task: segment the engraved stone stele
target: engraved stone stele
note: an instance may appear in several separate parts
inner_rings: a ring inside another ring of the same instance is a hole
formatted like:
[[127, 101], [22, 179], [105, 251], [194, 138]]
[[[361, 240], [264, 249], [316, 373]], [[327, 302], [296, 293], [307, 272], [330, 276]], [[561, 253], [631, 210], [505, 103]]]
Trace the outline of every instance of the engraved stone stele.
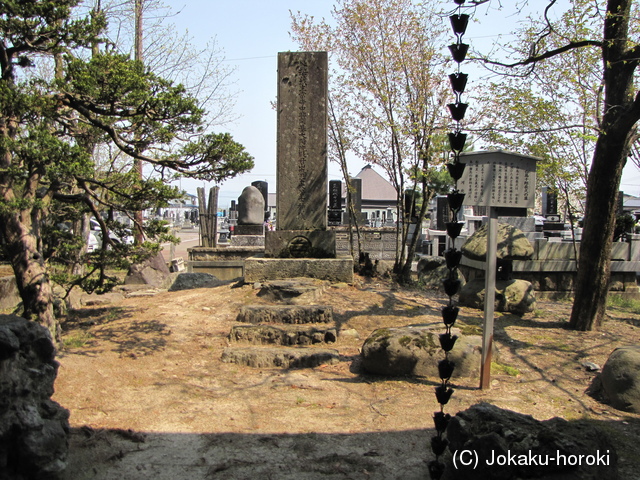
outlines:
[[328, 52], [280, 52], [278, 56], [277, 156], [277, 230], [327, 230], [327, 97]]
[[353, 258], [349, 256], [336, 258], [336, 233], [327, 229], [327, 98], [328, 58], [326, 52], [286, 52], [278, 54], [277, 158], [277, 188], [276, 231], [265, 231], [265, 258], [253, 257], [245, 260], [244, 282], [260, 282], [268, 280], [302, 277], [313, 278], [335, 282], [353, 283]]
[[327, 231], [327, 97], [328, 52], [280, 52], [278, 56], [277, 156], [277, 189], [276, 232], [266, 232], [265, 256], [277, 258], [335, 258], [335, 233]]
[[264, 198], [262, 192], [254, 186], [248, 186], [243, 191], [238, 200], [238, 222], [234, 231], [234, 237], [231, 238], [233, 246], [263, 245], [264, 241], [248, 243], [239, 243], [233, 240], [235, 236], [258, 236], [262, 237], [264, 234]]
[[238, 225], [263, 225], [264, 217], [264, 198], [259, 189], [254, 186], [247, 186], [243, 191], [238, 200]]

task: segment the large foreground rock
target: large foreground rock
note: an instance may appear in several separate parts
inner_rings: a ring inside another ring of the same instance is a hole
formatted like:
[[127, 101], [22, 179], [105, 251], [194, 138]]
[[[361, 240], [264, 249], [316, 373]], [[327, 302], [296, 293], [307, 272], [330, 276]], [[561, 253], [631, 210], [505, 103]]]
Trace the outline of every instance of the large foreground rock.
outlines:
[[[531, 258], [534, 252], [533, 246], [522, 231], [511, 225], [504, 223], [499, 223], [497, 235], [497, 258], [505, 260], [525, 260]], [[473, 260], [484, 261], [486, 257], [487, 239], [488, 230], [486, 225], [484, 225], [468, 238], [461, 248], [464, 255]]]
[[[401, 328], [384, 328], [375, 330], [364, 342], [361, 353], [363, 367], [370, 373], [393, 376], [411, 375], [438, 378], [438, 362], [446, 357], [440, 346], [439, 334], [443, 333], [444, 328], [424, 327], [403, 327]], [[453, 333], [459, 337], [449, 357], [455, 364], [454, 377], [472, 377], [478, 375], [481, 358], [481, 337], [474, 335], [462, 336], [458, 329], [453, 329]]]
[[[499, 312], [506, 312], [521, 315], [534, 311], [535, 307], [535, 293], [531, 283], [524, 280], [517, 279], [515, 280], [500, 280], [496, 281], [495, 299], [494, 309]], [[459, 300], [460, 305], [480, 309], [484, 309], [485, 290], [485, 279], [477, 279], [467, 283], [460, 289]]]
[[640, 346], [635, 345], [621, 347], [614, 350], [603, 367], [600, 377], [602, 392], [607, 400], [613, 407], [627, 412], [640, 413]]
[[69, 412], [50, 399], [54, 392], [54, 383], [59, 365], [55, 360], [55, 350], [46, 328], [14, 315], [0, 315], [0, 480], [54, 479], [65, 469], [68, 450]]
[[[459, 452], [454, 467], [453, 456], [449, 457], [443, 479], [450, 480], [482, 479], [486, 480], [532, 478], [543, 478], [549, 480], [579, 480], [618, 479], [617, 456], [614, 445], [601, 430], [591, 424], [581, 421], [567, 421], [561, 418], [539, 421], [528, 415], [524, 415], [485, 403], [480, 403], [460, 412], [450, 420], [446, 433], [450, 453]], [[459, 457], [461, 451], [470, 452], [468, 456]], [[471, 465], [463, 465], [472, 459]]]

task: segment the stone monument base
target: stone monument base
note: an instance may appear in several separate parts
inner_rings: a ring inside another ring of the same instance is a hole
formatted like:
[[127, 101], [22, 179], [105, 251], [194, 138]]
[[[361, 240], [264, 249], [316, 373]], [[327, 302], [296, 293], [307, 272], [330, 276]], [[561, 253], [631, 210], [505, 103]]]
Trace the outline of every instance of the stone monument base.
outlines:
[[248, 283], [262, 282], [272, 280], [300, 277], [314, 278], [335, 283], [343, 282], [352, 284], [354, 280], [353, 265], [353, 258], [349, 256], [334, 258], [270, 258], [250, 257], [245, 260], [244, 281]]
[[334, 259], [336, 256], [336, 239], [335, 232], [323, 230], [277, 230], [275, 231], [267, 231], [265, 237], [265, 256], [272, 258], [299, 258], [303, 259], [314, 258], [318, 259], [321, 258]]
[[247, 236], [264, 235], [265, 230], [263, 225], [236, 224], [234, 228], [234, 235], [243, 235]]
[[229, 246], [220, 248], [206, 247], [196, 247], [188, 249], [189, 259], [187, 265], [187, 271], [191, 273], [209, 273], [221, 280], [237, 280], [244, 277], [244, 262], [246, 258], [262, 254], [264, 251], [264, 247], [234, 247]]
[[265, 237], [262, 235], [233, 235], [230, 243], [231, 247], [265, 247]]

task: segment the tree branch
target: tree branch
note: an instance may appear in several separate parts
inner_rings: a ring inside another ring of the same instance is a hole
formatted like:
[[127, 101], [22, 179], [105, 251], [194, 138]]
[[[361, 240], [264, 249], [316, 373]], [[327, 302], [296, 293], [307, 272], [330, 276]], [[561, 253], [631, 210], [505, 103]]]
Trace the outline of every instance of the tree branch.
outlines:
[[593, 40], [583, 40], [585, 41], [572, 42], [562, 47], [545, 52], [539, 55], [532, 56], [524, 60], [510, 64], [490, 60], [487, 58], [473, 58], [473, 60], [479, 60], [486, 64], [494, 65], [509, 68], [533, 64], [538, 62], [555, 56], [571, 50], [588, 46], [594, 46], [602, 48], [604, 42]]

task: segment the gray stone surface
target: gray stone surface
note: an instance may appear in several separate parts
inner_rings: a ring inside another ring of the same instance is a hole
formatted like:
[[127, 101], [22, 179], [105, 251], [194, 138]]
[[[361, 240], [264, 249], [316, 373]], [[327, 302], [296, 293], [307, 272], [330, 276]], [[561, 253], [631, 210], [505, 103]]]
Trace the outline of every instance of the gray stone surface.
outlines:
[[308, 345], [324, 343], [335, 343], [337, 339], [337, 332], [335, 327], [315, 328], [317, 327], [302, 327], [295, 325], [285, 325], [276, 327], [271, 325], [243, 325], [232, 327], [229, 337], [230, 341], [247, 342], [254, 344], [268, 344], [293, 346], [300, 345]]
[[[422, 285], [428, 288], [438, 289], [442, 290], [443, 286], [442, 282], [450, 276], [450, 271], [446, 265], [445, 257], [429, 256], [424, 255], [420, 257], [417, 266], [417, 270], [418, 278]], [[458, 268], [455, 273], [455, 278], [459, 279], [464, 286], [466, 280]]]
[[609, 403], [614, 407], [627, 412], [640, 413], [640, 346], [635, 345], [617, 348], [610, 355], [601, 372], [600, 379], [604, 395]]
[[[524, 415], [486, 403], [478, 403], [451, 418], [446, 431], [446, 437], [449, 442], [448, 448], [451, 453], [466, 450], [478, 455], [477, 464], [465, 465], [459, 461], [454, 467], [453, 457], [449, 455], [443, 480], [463, 480], [472, 479], [495, 480], [530, 478], [543, 478], [549, 480], [589, 480], [618, 478], [618, 460], [614, 444], [603, 431], [587, 421], [567, 421], [561, 418], [539, 421], [528, 415]], [[497, 465], [495, 460], [499, 458], [508, 459], [510, 454], [513, 460], [505, 465]], [[607, 464], [594, 464], [598, 454]], [[535, 458], [538, 464], [532, 464], [530, 458]], [[582, 458], [581, 465], [577, 465], [580, 454]]]
[[[445, 330], [440, 327], [424, 327], [383, 328], [375, 330], [365, 341], [361, 351], [363, 366], [370, 373], [393, 376], [413, 375], [439, 379], [438, 362], [446, 357], [440, 346], [439, 335]], [[481, 359], [481, 337], [476, 335], [462, 336], [458, 329], [453, 329], [453, 334], [459, 337], [448, 358], [456, 364], [453, 377], [474, 377], [479, 375], [479, 367]]]
[[232, 236], [230, 243], [232, 247], [264, 247], [265, 243], [265, 239], [264, 235], [245, 235], [240, 234]]
[[55, 350], [46, 328], [14, 315], [0, 315], [0, 479], [55, 479], [65, 468], [68, 454], [69, 412], [51, 399], [59, 365], [55, 359]]
[[[503, 223], [499, 223], [497, 235], [497, 258], [507, 260], [523, 260], [531, 258], [534, 253], [534, 249], [531, 243], [526, 237], [522, 231], [510, 225]], [[464, 255], [470, 259], [484, 261], [486, 256], [487, 240], [487, 225], [484, 225], [468, 238], [461, 248]]]
[[238, 225], [263, 225], [264, 221], [265, 202], [262, 194], [259, 189], [254, 186], [249, 186], [244, 188], [238, 200]]
[[212, 274], [199, 272], [195, 273], [179, 273], [168, 290], [173, 291], [201, 288], [210, 288], [219, 286], [227, 283], [227, 282], [219, 279]]
[[273, 258], [336, 258], [336, 235], [334, 231], [312, 230], [289, 230], [287, 231], [270, 231], [266, 232], [265, 241], [265, 256]]
[[153, 256], [139, 264], [135, 264], [131, 266], [127, 275], [124, 281], [125, 284], [143, 284], [156, 287], [160, 287], [164, 285], [167, 278], [170, 274], [169, 269], [161, 253], [156, 254], [158, 255]]
[[327, 226], [327, 98], [328, 59], [327, 52], [279, 52], [278, 57], [277, 153], [277, 230], [325, 230]]
[[265, 347], [261, 348], [253, 347], [229, 347], [223, 351], [221, 360], [226, 363], [233, 363], [258, 368], [278, 367], [281, 368], [312, 368], [324, 364], [331, 364], [338, 363], [340, 358], [337, 350], [299, 347]]
[[12, 311], [20, 305], [22, 301], [17, 286], [15, 276], [0, 277], [0, 310], [7, 310]]
[[236, 321], [243, 323], [259, 324], [262, 323], [305, 324], [310, 323], [328, 323], [333, 322], [333, 310], [331, 306], [325, 305], [296, 305], [298, 306], [286, 305], [277, 306], [269, 305], [246, 305], [241, 307], [238, 315]]
[[318, 304], [327, 285], [325, 282], [308, 278], [297, 278], [295, 279], [289, 279], [268, 281], [261, 284], [258, 296], [263, 297], [278, 302], [283, 302], [289, 304]]
[[335, 282], [353, 283], [354, 279], [353, 266], [353, 257], [347, 257], [316, 259], [307, 258], [303, 259], [291, 259], [269, 258], [252, 257], [245, 260], [245, 266], [244, 279], [246, 283], [262, 282], [270, 280], [300, 277], [306, 277]]
[[[523, 280], [500, 280], [496, 281], [495, 300], [494, 307], [495, 311], [513, 313], [519, 315], [534, 311], [535, 307], [535, 293], [530, 282]], [[459, 296], [459, 303], [463, 306], [480, 309], [484, 309], [485, 287], [485, 283], [484, 279], [476, 279], [467, 283], [461, 288]]]

